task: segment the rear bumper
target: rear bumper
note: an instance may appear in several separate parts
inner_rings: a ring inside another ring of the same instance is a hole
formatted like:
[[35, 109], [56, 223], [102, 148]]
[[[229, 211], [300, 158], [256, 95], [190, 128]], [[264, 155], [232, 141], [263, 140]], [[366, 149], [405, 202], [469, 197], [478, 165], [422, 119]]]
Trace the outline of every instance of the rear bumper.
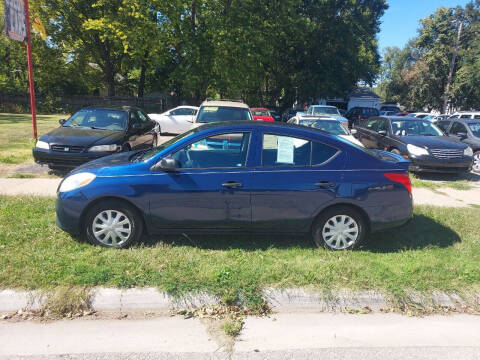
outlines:
[[71, 169], [90, 161], [112, 154], [110, 153], [92, 153], [88, 152], [74, 153], [68, 153], [54, 152], [50, 150], [34, 148], [32, 152], [33, 152], [33, 156], [36, 163], [52, 166]]
[[408, 171], [415, 172], [424, 172], [447, 173], [461, 173], [470, 171], [472, 166], [472, 158], [468, 157], [464, 157], [460, 160], [439, 160], [432, 157], [427, 157], [429, 158], [421, 159], [411, 158], [411, 164]]

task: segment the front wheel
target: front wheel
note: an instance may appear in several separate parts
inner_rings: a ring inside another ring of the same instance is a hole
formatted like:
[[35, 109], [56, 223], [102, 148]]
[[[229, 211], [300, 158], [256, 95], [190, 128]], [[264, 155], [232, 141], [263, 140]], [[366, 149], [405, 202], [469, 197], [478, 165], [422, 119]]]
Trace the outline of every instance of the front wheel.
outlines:
[[362, 215], [356, 210], [352, 208], [344, 206], [339, 206], [324, 212], [316, 221], [312, 229], [313, 238], [317, 246], [330, 250], [348, 250], [356, 248], [364, 239], [366, 232], [366, 224]]
[[100, 203], [92, 207], [87, 214], [84, 229], [87, 238], [90, 243], [104, 247], [119, 248], [125, 248], [140, 240], [143, 232], [143, 222], [141, 217], [136, 209], [129, 205], [120, 201], [110, 200]]

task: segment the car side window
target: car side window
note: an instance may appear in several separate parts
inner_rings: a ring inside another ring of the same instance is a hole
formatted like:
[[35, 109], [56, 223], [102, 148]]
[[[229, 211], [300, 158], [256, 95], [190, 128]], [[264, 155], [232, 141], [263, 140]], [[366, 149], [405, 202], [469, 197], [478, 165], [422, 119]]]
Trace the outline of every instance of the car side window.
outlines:
[[463, 114], [465, 115], [461, 115], [460, 118], [463, 119], [470, 119], [471, 117], [471, 115], [467, 114]]
[[442, 131], [446, 132], [449, 126], [450, 122], [451, 121], [438, 121], [436, 124]]
[[133, 111], [131, 112], [130, 113], [129, 118], [130, 126], [137, 124], [141, 126], [142, 124], [141, 120], [140, 119], [137, 114], [137, 112]]
[[311, 164], [314, 165], [319, 165], [324, 163], [333, 157], [338, 151], [338, 150], [334, 148], [324, 144], [316, 142], [312, 142], [312, 149]]
[[172, 156], [177, 162], [177, 166], [183, 169], [200, 168], [204, 169], [209, 168], [230, 168], [245, 167], [247, 159], [250, 137], [250, 133], [246, 132], [240, 133], [232, 133], [216, 135], [205, 138], [187, 146], [175, 152]]
[[450, 132], [451, 134], [466, 133], [467, 133], [467, 131], [464, 125], [458, 122], [455, 122], [452, 126]]
[[137, 110], [137, 115], [141, 123], [144, 125], [149, 122], [149, 119], [139, 110]]
[[293, 137], [270, 134], [263, 134], [262, 157], [262, 166], [270, 167], [283, 166], [306, 166], [310, 165], [311, 149], [311, 142], [304, 139]]
[[377, 132], [382, 131], [388, 131], [387, 121], [383, 119], [378, 119], [378, 120], [375, 131]]
[[375, 131], [376, 131], [377, 125], [377, 119], [369, 119], [364, 123], [364, 127], [370, 130]]

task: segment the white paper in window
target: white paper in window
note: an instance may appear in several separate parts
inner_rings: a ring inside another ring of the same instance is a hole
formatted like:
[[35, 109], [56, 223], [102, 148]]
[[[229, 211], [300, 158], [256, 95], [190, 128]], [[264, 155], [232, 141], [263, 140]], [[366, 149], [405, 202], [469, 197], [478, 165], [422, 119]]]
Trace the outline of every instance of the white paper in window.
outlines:
[[294, 164], [294, 147], [293, 138], [289, 137], [285, 137], [279, 136], [277, 139], [277, 163], [292, 164]]

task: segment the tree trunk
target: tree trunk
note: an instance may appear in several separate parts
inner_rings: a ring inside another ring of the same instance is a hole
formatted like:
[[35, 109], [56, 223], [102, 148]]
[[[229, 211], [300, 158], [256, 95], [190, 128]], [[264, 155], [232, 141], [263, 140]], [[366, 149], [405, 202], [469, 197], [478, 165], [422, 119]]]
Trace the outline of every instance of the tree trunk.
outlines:
[[139, 81], [137, 95], [138, 98], [143, 98], [144, 96], [145, 80], [146, 66], [144, 62], [143, 61], [141, 68], [140, 78]]
[[110, 62], [107, 61], [105, 65], [105, 80], [107, 87], [107, 93], [108, 97], [114, 97], [115, 95], [115, 76], [113, 68]]
[[442, 113], [444, 114], [446, 113], [449, 101], [450, 94], [449, 94], [456, 60], [460, 43], [463, 24], [464, 23], [460, 22], [457, 34], [457, 37], [454, 49], [450, 66], [449, 73], [446, 86], [445, 88], [443, 105], [442, 108]]

